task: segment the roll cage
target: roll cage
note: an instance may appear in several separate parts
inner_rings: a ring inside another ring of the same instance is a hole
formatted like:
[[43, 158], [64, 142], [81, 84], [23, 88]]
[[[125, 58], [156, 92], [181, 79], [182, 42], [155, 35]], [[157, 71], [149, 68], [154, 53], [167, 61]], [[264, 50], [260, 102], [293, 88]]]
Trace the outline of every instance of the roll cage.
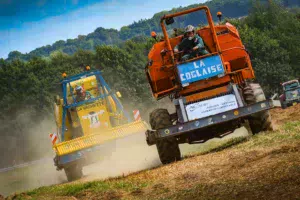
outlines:
[[[64, 102], [62, 106], [63, 107], [62, 118], [61, 139], [63, 142], [64, 140], [64, 134], [66, 130], [66, 120], [68, 109], [73, 108], [75, 108], [83, 105], [92, 103], [98, 100], [107, 98], [109, 96], [113, 98], [114, 102], [116, 102], [117, 112], [119, 113], [123, 113], [129, 123], [131, 121], [129, 116], [128, 114], [124, 109], [120, 101], [117, 97], [112, 91], [102, 76], [101, 72], [96, 70], [97, 71], [87, 71], [80, 74], [65, 78], [65, 79], [61, 80], [61, 84], [63, 93], [63, 102]], [[102, 94], [99, 92], [99, 96], [85, 100], [80, 102], [76, 102], [73, 93], [73, 88], [70, 83], [84, 78], [91, 77], [91, 76], [95, 76], [97, 81], [97, 88], [100, 92], [103, 87], [107, 90], [102, 90], [103, 92]], [[73, 103], [69, 104], [68, 103], [68, 87], [73, 99]], [[109, 107], [111, 108], [113, 106], [108, 102]]]

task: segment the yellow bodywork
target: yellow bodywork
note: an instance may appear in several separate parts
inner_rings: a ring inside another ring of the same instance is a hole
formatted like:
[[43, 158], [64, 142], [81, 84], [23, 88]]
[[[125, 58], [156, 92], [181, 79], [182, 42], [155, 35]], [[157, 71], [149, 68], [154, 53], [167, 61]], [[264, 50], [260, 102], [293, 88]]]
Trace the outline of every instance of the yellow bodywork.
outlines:
[[107, 129], [95, 134], [88, 135], [81, 137], [68, 141], [57, 144], [54, 147], [56, 154], [60, 156], [75, 152], [81, 149], [88, 148], [97, 145], [102, 144], [106, 142], [120, 138], [131, 135], [131, 134], [143, 131], [145, 131], [145, 127], [148, 126], [142, 121], [137, 121], [139, 122], [135, 122], [128, 124], [123, 125], [115, 128]]
[[[111, 96], [108, 97], [100, 99], [91, 103], [82, 105], [72, 109], [69, 109], [65, 124], [66, 129], [64, 135], [65, 141], [54, 145], [53, 147], [58, 156], [64, 155], [97, 145], [104, 143], [107, 141], [113, 140], [139, 132], [147, 131], [147, 123], [140, 121], [124, 124], [124, 118], [123, 113], [116, 113], [117, 108], [116, 104]], [[97, 81], [95, 76], [85, 78], [84, 76], [82, 79], [69, 83], [73, 89], [78, 85], [82, 86], [85, 90], [95, 97], [99, 96], [105, 92], [107, 93], [107, 89], [103, 87], [98, 88]], [[64, 102], [60, 98], [59, 103], [55, 103], [55, 117], [58, 133], [60, 133], [62, 128], [62, 113]], [[70, 91], [68, 86], [67, 95], [68, 93], [67, 103], [70, 104], [74, 103], [74, 97], [71, 96], [76, 91]], [[83, 135], [75, 138], [72, 132], [75, 128], [80, 131]], [[114, 124], [110, 123], [112, 118], [114, 120]], [[59, 141], [61, 141], [61, 134], [59, 134]]]

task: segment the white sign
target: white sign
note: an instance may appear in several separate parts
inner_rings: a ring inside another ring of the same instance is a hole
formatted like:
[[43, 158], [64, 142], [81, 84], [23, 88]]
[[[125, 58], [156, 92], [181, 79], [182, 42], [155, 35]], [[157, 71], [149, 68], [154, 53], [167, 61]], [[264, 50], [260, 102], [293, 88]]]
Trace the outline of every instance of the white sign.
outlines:
[[189, 121], [202, 118], [214, 115], [221, 113], [238, 108], [238, 106], [237, 101], [235, 95], [231, 94], [227, 95], [208, 100], [203, 101], [188, 105], [187, 104], [186, 108], [187, 113]]
[[99, 115], [102, 115], [104, 112], [104, 110], [102, 110], [98, 112], [91, 112], [87, 115], [86, 116], [82, 116], [83, 119], [89, 119], [90, 123], [90, 127], [93, 128], [98, 128], [101, 124], [100, 120], [99, 119]]
[[183, 86], [187, 86], [190, 83], [209, 78], [225, 73], [221, 58], [217, 54], [217, 56], [206, 57], [206, 58], [199, 60], [193, 62], [185, 63], [178, 65], [178, 70], [181, 82]]

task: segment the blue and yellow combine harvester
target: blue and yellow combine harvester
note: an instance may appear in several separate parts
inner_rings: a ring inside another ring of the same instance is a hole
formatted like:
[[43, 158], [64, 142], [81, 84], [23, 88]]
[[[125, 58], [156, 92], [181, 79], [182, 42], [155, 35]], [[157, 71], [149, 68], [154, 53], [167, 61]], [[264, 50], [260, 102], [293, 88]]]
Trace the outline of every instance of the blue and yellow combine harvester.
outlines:
[[[97, 161], [93, 155], [99, 150], [104, 143], [147, 130], [147, 125], [143, 120], [135, 121], [124, 109], [119, 99], [122, 95], [118, 92], [113, 92], [103, 78], [100, 71], [91, 71], [87, 70], [84, 72], [75, 76], [67, 77], [64, 73], [64, 78], [61, 82], [62, 92], [62, 97], [56, 96], [54, 105], [55, 115], [55, 119], [57, 126], [57, 138], [58, 142], [53, 144], [53, 148], [56, 154], [54, 161], [58, 171], [64, 169], [66, 174], [68, 181], [76, 180], [82, 177], [82, 167]], [[87, 94], [91, 97], [78, 101], [75, 90], [76, 87], [83, 87], [85, 95]]]

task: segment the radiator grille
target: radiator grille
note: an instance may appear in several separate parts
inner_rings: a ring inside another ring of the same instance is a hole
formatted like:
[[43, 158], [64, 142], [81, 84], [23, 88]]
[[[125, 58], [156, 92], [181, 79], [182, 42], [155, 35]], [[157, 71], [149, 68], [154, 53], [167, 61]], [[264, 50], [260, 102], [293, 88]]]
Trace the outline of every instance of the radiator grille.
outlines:
[[229, 91], [231, 92], [222, 93], [218, 95], [206, 98], [203, 98], [196, 101], [192, 101], [187, 103], [184, 104], [187, 105], [188, 105], [199, 102], [212, 99], [223, 96], [231, 94], [234, 94], [233, 91]]

